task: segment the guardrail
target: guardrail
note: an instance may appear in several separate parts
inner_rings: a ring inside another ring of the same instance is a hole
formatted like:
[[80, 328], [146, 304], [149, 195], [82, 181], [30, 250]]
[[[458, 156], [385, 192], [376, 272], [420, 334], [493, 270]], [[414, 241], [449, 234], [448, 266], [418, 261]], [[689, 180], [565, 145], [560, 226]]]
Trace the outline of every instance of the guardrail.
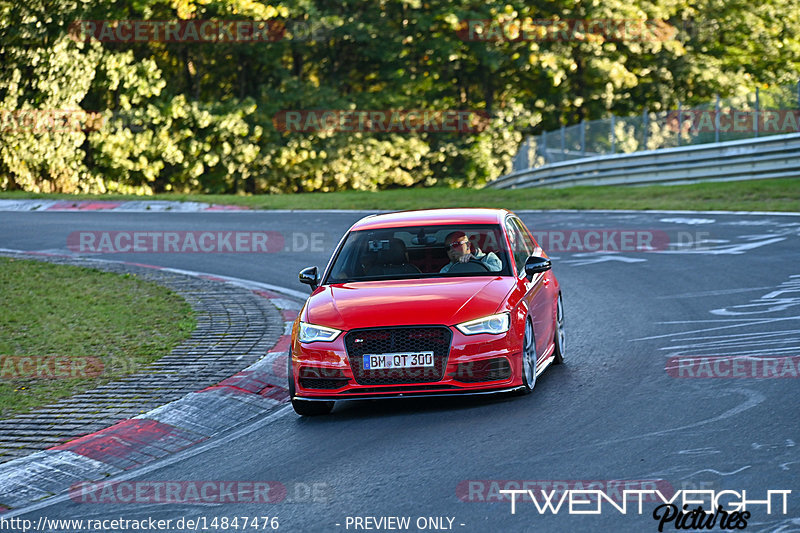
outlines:
[[612, 155], [605, 155], [555, 163], [535, 168], [515, 171], [486, 185], [491, 188], [564, 187], [579, 185], [681, 184], [703, 181], [729, 181], [786, 177], [800, 177], [800, 132], [761, 138]]
[[800, 132], [800, 80], [795, 84], [772, 86], [760, 84], [751, 91], [723, 98], [717, 95], [714, 101], [698, 102], [690, 108], [679, 101], [676, 109], [663, 109], [655, 111], [644, 109], [640, 115], [626, 116], [611, 115], [606, 118], [591, 120], [569, 126], [563, 125], [558, 130], [542, 131], [539, 135], [526, 137], [512, 161], [512, 172], [559, 162], [596, 156], [741, 140], [796, 133]]

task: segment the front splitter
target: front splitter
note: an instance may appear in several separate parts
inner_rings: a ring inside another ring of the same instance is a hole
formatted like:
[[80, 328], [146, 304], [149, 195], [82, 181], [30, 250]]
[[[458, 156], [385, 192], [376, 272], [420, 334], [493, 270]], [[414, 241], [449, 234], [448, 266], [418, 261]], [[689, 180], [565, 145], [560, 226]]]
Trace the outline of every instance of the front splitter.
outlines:
[[476, 391], [441, 391], [415, 392], [399, 393], [383, 395], [376, 395], [371, 393], [363, 394], [349, 394], [345, 395], [321, 397], [317, 396], [313, 397], [295, 396], [294, 399], [309, 401], [323, 401], [365, 399], [375, 400], [382, 399], [396, 399], [409, 398], [432, 397], [455, 396], [468, 396], [496, 394], [520, 391], [525, 388], [522, 386], [506, 388]]

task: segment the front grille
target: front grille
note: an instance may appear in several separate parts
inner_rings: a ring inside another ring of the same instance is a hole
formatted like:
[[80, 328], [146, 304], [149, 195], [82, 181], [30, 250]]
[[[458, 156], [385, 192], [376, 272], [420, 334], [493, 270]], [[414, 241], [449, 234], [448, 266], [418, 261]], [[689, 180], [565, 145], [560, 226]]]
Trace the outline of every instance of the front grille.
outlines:
[[466, 383], [470, 383], [488, 381], [505, 380], [510, 378], [511, 374], [510, 364], [505, 357], [491, 359], [459, 364], [455, 372], [452, 373], [454, 380]]
[[[413, 327], [401, 327], [352, 330], [345, 335], [345, 344], [351, 367], [356, 382], [361, 385], [378, 385], [420, 383], [440, 381], [443, 377], [450, 348], [452, 333], [449, 328], [441, 326], [417, 326]], [[363, 368], [363, 355], [367, 354], [410, 353], [425, 352], [433, 351], [434, 366], [419, 368], [403, 368], [372, 370]]]

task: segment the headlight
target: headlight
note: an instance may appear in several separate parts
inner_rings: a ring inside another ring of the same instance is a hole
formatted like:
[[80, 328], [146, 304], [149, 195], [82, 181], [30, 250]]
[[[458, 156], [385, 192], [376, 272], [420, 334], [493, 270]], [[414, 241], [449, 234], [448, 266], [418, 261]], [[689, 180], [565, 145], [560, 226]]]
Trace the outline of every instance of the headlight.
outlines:
[[457, 329], [466, 335], [473, 335], [482, 333], [495, 334], [499, 334], [507, 332], [509, 328], [510, 320], [509, 313], [502, 313], [493, 315], [455, 325]]
[[303, 343], [314, 342], [331, 342], [342, 332], [339, 330], [307, 323], [301, 322], [300, 327], [299, 341]]

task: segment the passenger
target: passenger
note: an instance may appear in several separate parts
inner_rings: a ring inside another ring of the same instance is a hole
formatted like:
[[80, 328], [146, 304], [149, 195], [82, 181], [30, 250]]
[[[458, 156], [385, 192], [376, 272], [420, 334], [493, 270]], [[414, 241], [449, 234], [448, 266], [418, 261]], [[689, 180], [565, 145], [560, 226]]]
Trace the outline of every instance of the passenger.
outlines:
[[483, 253], [480, 249], [473, 246], [464, 232], [460, 231], [449, 233], [445, 240], [446, 251], [450, 262], [441, 269], [439, 273], [446, 273], [455, 265], [459, 263], [466, 263], [470, 261], [477, 261], [486, 266], [489, 271], [496, 272], [502, 270], [502, 262], [493, 252]]

